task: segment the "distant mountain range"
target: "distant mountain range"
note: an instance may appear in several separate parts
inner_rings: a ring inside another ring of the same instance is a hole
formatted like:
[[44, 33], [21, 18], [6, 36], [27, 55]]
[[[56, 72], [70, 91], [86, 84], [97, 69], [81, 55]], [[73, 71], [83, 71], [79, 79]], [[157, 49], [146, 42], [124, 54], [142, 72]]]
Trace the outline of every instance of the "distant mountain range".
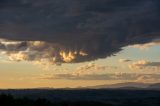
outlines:
[[[133, 89], [134, 90], [138, 89], [142, 90], [140, 89], [145, 90], [160, 90], [160, 83], [145, 83], [131, 82], [124, 82], [126, 83], [121, 83], [113, 84], [109, 85], [109, 84], [100, 85], [92, 86], [83, 87], [71, 88], [59, 88], [62, 90], [73, 90], [76, 89], [74, 90], [78, 89], [80, 90], [81, 89]], [[36, 88], [39, 89], [50, 89], [51, 90], [55, 88], [49, 88], [45, 87], [47, 88]]]
[[149, 87], [147, 88], [154, 89], [159, 89], [160, 91], [160, 83], [158, 83], [154, 84], [149, 85]]
[[86, 88], [97, 89], [159, 89], [160, 91], [160, 83], [150, 84], [152, 83], [143, 83], [131, 82], [127, 82], [125, 83], [121, 83], [109, 85], [105, 84], [107, 85], [103, 85], [91, 86], [86, 87]]
[[[126, 101], [126, 103], [135, 103], [134, 99], [135, 100], [136, 98], [136, 101], [143, 101], [143, 103], [144, 103], [152, 102], [147, 106], [152, 106], [152, 105], [154, 102], [156, 100], [155, 104], [156, 103], [158, 103], [160, 96], [160, 83], [151, 84], [147, 83], [140, 83], [132, 82], [128, 82], [126, 83], [121, 83], [109, 85], [102, 85], [85, 87], [71, 88], [56, 89], [52, 88], [45, 88], [25, 89], [10, 89], [6, 90], [0, 89], [0, 94], [10, 94], [14, 96], [16, 98], [22, 98], [27, 97], [27, 98], [35, 100], [39, 98], [44, 98], [48, 100], [53, 102], [72, 101], [72, 102], [79, 101], [93, 101], [105, 103], [124, 103], [122, 102]], [[144, 105], [142, 104], [141, 106], [145, 106], [145, 103]], [[153, 105], [154, 106], [160, 106], [158, 105]], [[116, 101], [116, 102], [114, 101], [115, 99]], [[133, 105], [136, 106], [138, 105]]]

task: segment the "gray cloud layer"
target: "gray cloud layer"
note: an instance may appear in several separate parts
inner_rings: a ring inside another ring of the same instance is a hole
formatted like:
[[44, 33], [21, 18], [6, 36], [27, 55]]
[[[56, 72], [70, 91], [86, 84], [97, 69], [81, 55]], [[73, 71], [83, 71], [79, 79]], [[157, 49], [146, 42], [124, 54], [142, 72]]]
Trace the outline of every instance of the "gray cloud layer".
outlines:
[[[54, 55], [58, 54], [62, 51], [65, 51], [68, 55], [70, 50], [72, 52], [78, 51], [75, 59], [70, 55], [71, 61], [62, 59], [59, 55], [57, 61], [58, 62], [80, 62], [94, 60], [100, 58], [104, 58], [113, 54], [121, 50], [122, 47], [133, 44], [144, 43], [149, 42], [154, 39], [160, 37], [160, 0], [0, 0], [0, 38], [2, 38], [19, 41], [40, 41], [46, 42], [47, 44], [42, 50], [47, 50], [54, 47]], [[7, 51], [4, 46], [0, 46], [2, 49]], [[15, 51], [24, 51], [15, 48], [14, 52]], [[53, 50], [49, 50], [51, 51], [47, 54], [52, 54]], [[25, 42], [24, 42], [22, 46], [27, 46]], [[35, 51], [41, 54], [37, 49], [31, 52]], [[50, 55], [46, 58], [55, 57]], [[82, 51], [85, 53], [80, 53]], [[31, 48], [31, 46], [28, 47]]]

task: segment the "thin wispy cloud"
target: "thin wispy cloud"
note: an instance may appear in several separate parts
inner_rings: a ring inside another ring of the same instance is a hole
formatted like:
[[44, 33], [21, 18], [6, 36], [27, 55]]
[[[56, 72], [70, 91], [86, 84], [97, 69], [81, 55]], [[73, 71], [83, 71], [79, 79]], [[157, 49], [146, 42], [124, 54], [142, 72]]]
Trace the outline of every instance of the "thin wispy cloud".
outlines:
[[127, 73], [123, 73], [119, 74], [115, 73], [116, 74], [98, 74], [82, 75], [66, 74], [59, 74], [47, 75], [43, 75], [39, 77], [35, 77], [35, 78], [43, 80], [53, 80], [58, 79], [73, 80], [99, 80], [114, 81], [125, 81], [140, 82], [149, 82], [147, 83], [151, 82], [149, 83], [153, 82], [151, 83], [159, 82], [160, 80], [160, 75], [158, 74], [143, 74]]
[[133, 60], [127, 59], [119, 59], [119, 62], [122, 63], [126, 63], [131, 61]]

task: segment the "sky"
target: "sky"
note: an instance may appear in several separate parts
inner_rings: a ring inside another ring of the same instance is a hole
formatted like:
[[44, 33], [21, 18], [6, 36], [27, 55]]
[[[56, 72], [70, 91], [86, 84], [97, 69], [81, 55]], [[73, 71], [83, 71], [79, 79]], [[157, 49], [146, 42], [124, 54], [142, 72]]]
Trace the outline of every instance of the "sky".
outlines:
[[70, 88], [92, 86], [107, 84], [112, 84], [128, 82], [147, 83], [160, 83], [160, 34], [160, 0], [78, 0], [25, 0], [0, 0], [0, 77], [0, 88], [4, 89], [13, 88], [65, 88], [69, 87]]

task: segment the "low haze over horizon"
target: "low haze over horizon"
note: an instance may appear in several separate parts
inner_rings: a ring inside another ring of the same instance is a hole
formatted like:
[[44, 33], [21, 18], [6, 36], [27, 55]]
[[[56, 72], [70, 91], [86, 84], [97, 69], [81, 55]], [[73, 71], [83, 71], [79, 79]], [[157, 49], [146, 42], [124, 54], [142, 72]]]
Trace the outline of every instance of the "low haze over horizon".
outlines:
[[0, 89], [17, 88], [39, 88], [43, 87], [56, 88], [64, 88], [68, 87], [71, 88], [84, 87], [108, 84], [108, 85], [113, 84], [129, 82], [144, 83], [160, 83], [160, 6], [160, 0], [78, 0], [4, 0], [0, 0], [0, 77]]

